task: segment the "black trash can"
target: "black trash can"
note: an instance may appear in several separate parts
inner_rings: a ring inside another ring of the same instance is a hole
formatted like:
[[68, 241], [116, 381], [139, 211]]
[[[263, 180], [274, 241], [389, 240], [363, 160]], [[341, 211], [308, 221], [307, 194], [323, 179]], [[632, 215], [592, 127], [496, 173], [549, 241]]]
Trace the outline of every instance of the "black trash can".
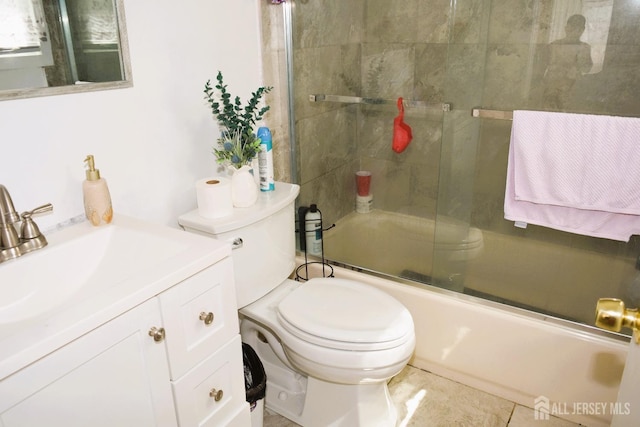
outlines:
[[266, 394], [266, 373], [263, 365], [255, 351], [250, 345], [242, 342], [246, 400], [250, 404], [251, 414], [251, 427], [262, 427], [263, 423], [264, 403], [264, 398]]

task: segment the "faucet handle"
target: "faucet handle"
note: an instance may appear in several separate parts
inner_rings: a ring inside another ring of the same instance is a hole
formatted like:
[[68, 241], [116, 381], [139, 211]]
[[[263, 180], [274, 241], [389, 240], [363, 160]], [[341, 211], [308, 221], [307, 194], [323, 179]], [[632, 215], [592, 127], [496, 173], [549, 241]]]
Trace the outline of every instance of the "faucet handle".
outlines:
[[51, 211], [53, 207], [51, 203], [37, 207], [30, 211], [24, 212], [21, 215], [22, 221], [20, 235], [22, 242], [20, 245], [20, 249], [23, 254], [39, 249], [47, 245], [48, 243], [45, 237], [41, 232], [37, 224], [33, 221], [32, 216], [35, 214]]
[[20, 216], [24, 219], [27, 215], [29, 217], [37, 214], [46, 212], [51, 211], [53, 210], [53, 206], [50, 202], [46, 204], [35, 208], [30, 211], [23, 212]]
[[30, 211], [23, 212], [21, 215], [22, 219], [20, 237], [25, 240], [30, 239], [38, 238], [42, 235], [38, 227], [35, 223], [32, 218], [33, 215], [53, 210], [53, 205], [49, 203], [35, 208]]

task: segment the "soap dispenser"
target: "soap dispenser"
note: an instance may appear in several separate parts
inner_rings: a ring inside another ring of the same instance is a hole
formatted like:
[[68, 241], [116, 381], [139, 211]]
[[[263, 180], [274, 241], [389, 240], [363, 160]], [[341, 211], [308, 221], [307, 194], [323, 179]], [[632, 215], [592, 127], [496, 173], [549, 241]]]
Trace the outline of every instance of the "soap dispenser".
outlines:
[[98, 226], [102, 224], [107, 224], [111, 222], [113, 215], [110, 193], [105, 179], [100, 177], [100, 172], [96, 169], [93, 155], [88, 155], [85, 160], [87, 166], [86, 175], [86, 179], [83, 183], [83, 193], [85, 212], [87, 218], [94, 226]]

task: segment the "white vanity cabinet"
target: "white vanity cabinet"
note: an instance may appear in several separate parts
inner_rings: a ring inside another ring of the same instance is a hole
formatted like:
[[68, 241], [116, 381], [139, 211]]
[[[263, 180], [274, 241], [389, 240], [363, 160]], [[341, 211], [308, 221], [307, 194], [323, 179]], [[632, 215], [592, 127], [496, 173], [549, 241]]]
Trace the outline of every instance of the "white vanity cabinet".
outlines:
[[233, 284], [233, 267], [231, 259], [227, 258], [212, 269], [206, 270], [179, 286], [173, 287], [159, 296], [163, 320], [171, 329], [166, 328], [166, 341], [174, 398], [179, 426], [250, 426], [250, 415], [245, 396], [242, 351], [238, 320], [235, 291]]
[[0, 381], [0, 427], [35, 426], [93, 427], [198, 426], [250, 426], [250, 413], [245, 398], [241, 342], [239, 334], [231, 258], [226, 258], [136, 306]]
[[156, 344], [146, 331], [162, 324], [157, 299], [152, 299], [120, 316], [90, 333], [83, 336], [0, 382], [0, 427], [31, 426], [175, 426], [175, 413], [169, 380], [167, 356], [161, 345]]

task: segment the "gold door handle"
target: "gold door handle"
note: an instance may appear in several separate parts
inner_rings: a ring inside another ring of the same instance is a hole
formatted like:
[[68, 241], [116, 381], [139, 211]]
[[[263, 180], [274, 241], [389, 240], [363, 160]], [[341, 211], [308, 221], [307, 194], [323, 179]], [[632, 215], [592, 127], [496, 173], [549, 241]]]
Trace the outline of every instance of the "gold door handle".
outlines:
[[154, 341], [157, 342], [161, 342], [164, 340], [165, 336], [165, 329], [163, 328], [159, 328], [153, 327], [149, 330], [148, 335], [152, 337], [153, 337]]
[[220, 401], [223, 397], [223, 391], [221, 390], [217, 390], [214, 388], [210, 390], [209, 396], [213, 398], [216, 402]]
[[212, 312], [204, 313], [206, 312], [201, 312], [199, 316], [199, 319], [204, 322], [205, 325], [209, 325], [213, 322], [214, 318], [214, 314]]
[[612, 298], [602, 298], [598, 300], [596, 311], [596, 316], [595, 323], [597, 327], [608, 330], [618, 332], [624, 327], [630, 328], [635, 332], [636, 338], [636, 342], [640, 343], [640, 333], [638, 333], [640, 326], [640, 314], [637, 309], [626, 309], [623, 300]]

